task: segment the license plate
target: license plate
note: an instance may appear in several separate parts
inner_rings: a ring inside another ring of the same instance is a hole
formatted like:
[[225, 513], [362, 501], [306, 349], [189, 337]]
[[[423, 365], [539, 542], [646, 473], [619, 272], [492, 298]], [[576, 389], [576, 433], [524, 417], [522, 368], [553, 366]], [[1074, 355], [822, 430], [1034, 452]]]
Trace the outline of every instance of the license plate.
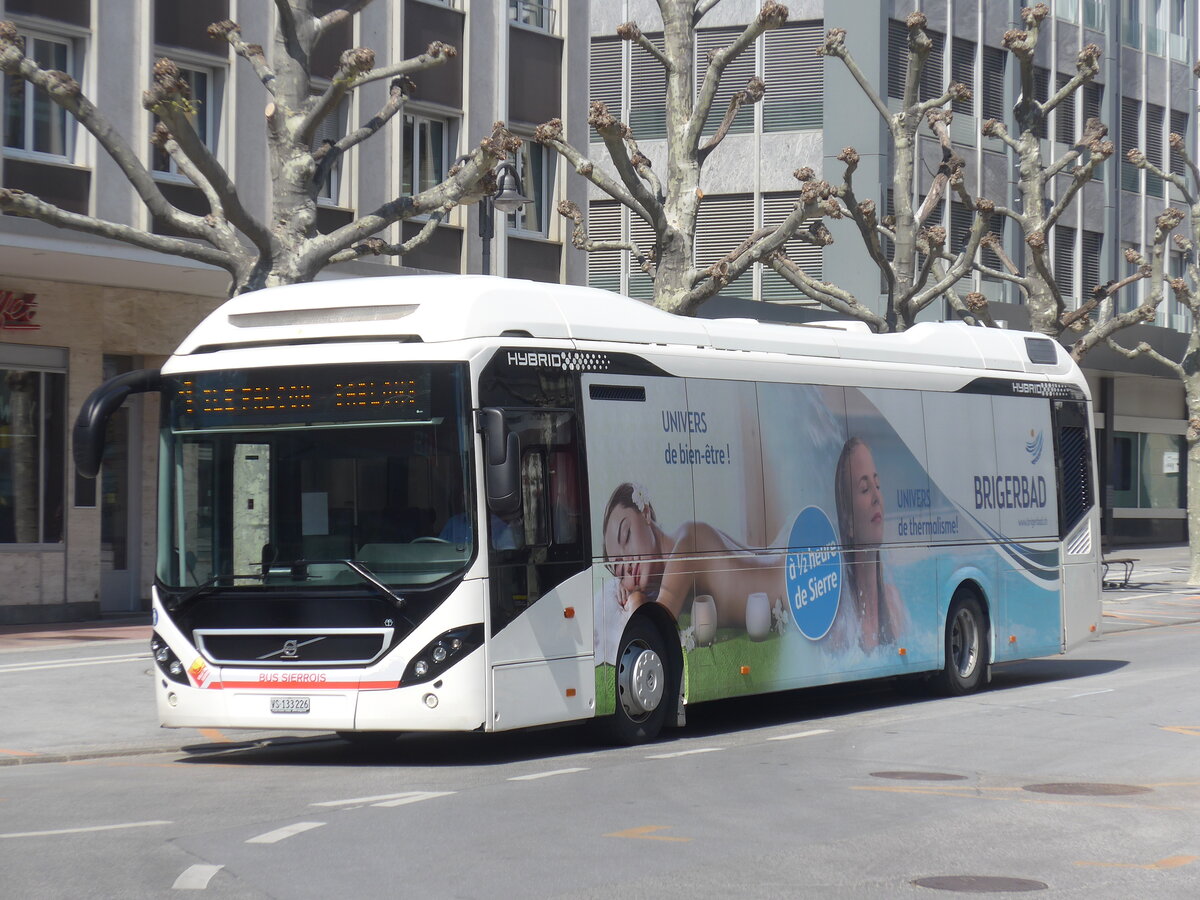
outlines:
[[310, 697], [287, 696], [285, 697], [270, 697], [270, 712], [275, 713], [307, 714], [310, 710]]

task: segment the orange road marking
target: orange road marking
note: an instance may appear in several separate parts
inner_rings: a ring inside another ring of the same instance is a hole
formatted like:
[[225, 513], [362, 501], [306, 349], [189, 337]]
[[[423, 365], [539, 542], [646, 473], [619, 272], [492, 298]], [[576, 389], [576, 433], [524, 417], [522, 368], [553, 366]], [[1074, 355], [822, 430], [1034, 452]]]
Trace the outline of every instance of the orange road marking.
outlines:
[[664, 830], [671, 826], [643, 826], [603, 835], [607, 837], [653, 840], [671, 842], [689, 842], [692, 838], [675, 837], [652, 834], [652, 832]]
[[23, 757], [31, 757], [39, 755], [35, 752], [11, 749], [6, 749], [0, 748], [0, 754]]
[[1200, 726], [1162, 726], [1162, 729], [1170, 732], [1194, 736], [1200, 736]]
[[212, 742], [225, 743], [231, 742], [229, 738], [223, 734], [220, 730], [209, 728], [200, 728], [198, 730], [201, 735]]
[[1148, 870], [1157, 869], [1171, 869], [1189, 865], [1200, 858], [1195, 856], [1176, 856], [1165, 858], [1152, 863], [1145, 864], [1087, 861], [1075, 861], [1076, 866], [1088, 866], [1121, 868], [1144, 869]]

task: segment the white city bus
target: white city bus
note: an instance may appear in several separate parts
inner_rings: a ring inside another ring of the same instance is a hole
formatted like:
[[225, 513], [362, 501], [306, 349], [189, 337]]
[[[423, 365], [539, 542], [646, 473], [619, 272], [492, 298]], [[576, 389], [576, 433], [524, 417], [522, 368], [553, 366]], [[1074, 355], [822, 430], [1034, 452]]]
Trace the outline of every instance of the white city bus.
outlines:
[[674, 317], [629, 299], [586, 288], [471, 276], [421, 276], [317, 282], [234, 297], [201, 323], [160, 370], [128, 373], [95, 390], [76, 422], [75, 456], [84, 475], [98, 470], [106, 419], [130, 392], [161, 392], [157, 575], [152, 589], [157, 703], [162, 725], [340, 732], [493, 731], [593, 719], [622, 741], [651, 740], [664, 724], [682, 724], [688, 703], [844, 681], [922, 674], [956, 694], [978, 688], [995, 662], [1059, 653], [1096, 632], [1101, 616], [1090, 401], [1084, 377], [1057, 343], [1035, 335], [949, 324], [922, 324], [902, 334], [878, 336], [853, 323], [793, 326]]

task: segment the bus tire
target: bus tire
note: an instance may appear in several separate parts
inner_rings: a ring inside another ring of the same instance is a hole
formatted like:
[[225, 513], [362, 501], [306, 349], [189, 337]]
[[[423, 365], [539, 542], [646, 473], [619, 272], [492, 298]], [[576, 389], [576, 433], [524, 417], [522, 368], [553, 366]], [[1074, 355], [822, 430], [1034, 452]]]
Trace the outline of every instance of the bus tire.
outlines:
[[950, 696], [960, 696], [976, 691], [983, 682], [987, 666], [988, 642], [988, 623], [978, 596], [970, 589], [959, 589], [953, 598], [947, 617], [945, 631], [945, 659], [944, 666], [937, 680], [941, 692]]
[[616, 711], [595, 721], [602, 737], [613, 744], [633, 745], [653, 741], [663, 728], [674, 700], [672, 693], [676, 680], [672, 677], [671, 662], [661, 633], [648, 616], [638, 615], [631, 620], [623, 633], [616, 660]]

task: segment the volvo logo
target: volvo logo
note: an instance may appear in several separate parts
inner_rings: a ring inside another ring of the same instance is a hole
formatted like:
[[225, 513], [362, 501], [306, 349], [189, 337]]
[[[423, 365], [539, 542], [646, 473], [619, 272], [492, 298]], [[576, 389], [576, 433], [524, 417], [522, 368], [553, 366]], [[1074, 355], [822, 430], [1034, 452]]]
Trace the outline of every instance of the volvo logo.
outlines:
[[275, 658], [283, 660], [296, 660], [300, 658], [299, 649], [303, 647], [326, 639], [324, 635], [304, 641], [299, 641], [296, 639], [289, 639], [285, 641], [281, 649], [272, 652], [258, 657], [256, 659], [260, 661]]

